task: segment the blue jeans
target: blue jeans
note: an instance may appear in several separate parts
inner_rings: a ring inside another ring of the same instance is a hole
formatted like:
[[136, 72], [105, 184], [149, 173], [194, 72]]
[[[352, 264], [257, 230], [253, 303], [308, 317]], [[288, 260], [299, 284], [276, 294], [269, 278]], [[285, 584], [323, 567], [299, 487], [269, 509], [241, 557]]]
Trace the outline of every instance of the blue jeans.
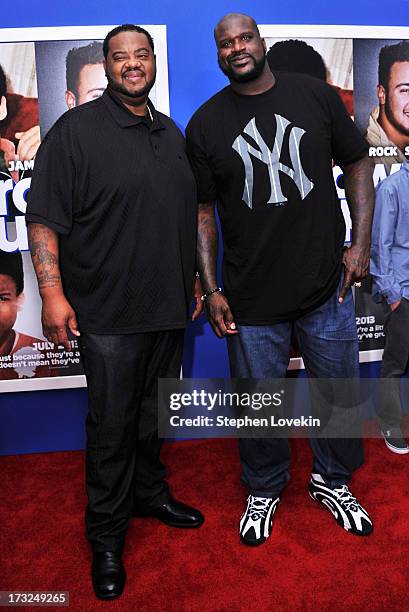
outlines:
[[[332, 297], [320, 307], [296, 320], [268, 326], [238, 326], [239, 333], [228, 338], [228, 346], [231, 374], [233, 378], [281, 378], [285, 376], [289, 361], [289, 351], [292, 332], [296, 336], [308, 375], [314, 378], [359, 378], [359, 354], [352, 291], [348, 293], [342, 305], [338, 301], [339, 287]], [[289, 479], [288, 469], [290, 461], [290, 452], [288, 439], [240, 439], [239, 443], [243, 482], [254, 496], [277, 497]], [[363, 463], [363, 451], [361, 439], [311, 438], [310, 442], [314, 455], [313, 472], [321, 474], [328, 486], [333, 488], [349, 482], [353, 472]]]

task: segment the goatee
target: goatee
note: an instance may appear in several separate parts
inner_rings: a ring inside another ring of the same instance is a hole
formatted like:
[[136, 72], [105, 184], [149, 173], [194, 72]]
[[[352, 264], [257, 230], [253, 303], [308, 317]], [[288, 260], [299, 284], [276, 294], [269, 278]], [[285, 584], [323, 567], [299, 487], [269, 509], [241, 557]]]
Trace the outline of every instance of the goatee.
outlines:
[[228, 61], [226, 66], [221, 63], [220, 59], [218, 59], [218, 63], [220, 68], [225, 75], [231, 80], [239, 83], [248, 82], [253, 80], [260, 76], [263, 71], [266, 62], [266, 58], [265, 54], [258, 60], [251, 55], [247, 55], [252, 59], [253, 63], [252, 69], [247, 72], [237, 74], [234, 69]]
[[135, 91], [130, 91], [124, 86], [120, 83], [114, 81], [110, 75], [106, 72], [106, 76], [108, 83], [108, 88], [115, 92], [123, 95], [129, 98], [136, 99], [146, 97], [149, 93], [153, 86], [155, 82], [156, 72], [152, 81], [146, 83], [144, 87]]

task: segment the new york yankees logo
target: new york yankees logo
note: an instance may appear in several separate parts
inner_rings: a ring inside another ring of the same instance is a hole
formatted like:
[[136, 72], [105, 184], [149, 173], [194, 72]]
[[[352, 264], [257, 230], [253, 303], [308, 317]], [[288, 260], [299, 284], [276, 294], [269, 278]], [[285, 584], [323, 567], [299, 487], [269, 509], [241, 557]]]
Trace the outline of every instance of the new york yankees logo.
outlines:
[[278, 204], [288, 201], [282, 192], [279, 171], [283, 172], [292, 179], [299, 191], [302, 200], [310, 193], [314, 186], [313, 182], [306, 176], [300, 158], [300, 142], [305, 133], [304, 129], [292, 125], [287, 133], [288, 145], [292, 169], [280, 162], [280, 158], [286, 129], [291, 123], [279, 114], [275, 114], [276, 126], [276, 132], [273, 149], [270, 150], [257, 128], [254, 116], [248, 123], [242, 131], [254, 140], [259, 148], [257, 149], [247, 142], [241, 134], [233, 142], [232, 147], [241, 156], [245, 169], [245, 181], [242, 199], [251, 210], [253, 206], [253, 166], [251, 155], [267, 165], [271, 189], [270, 196], [267, 204]]

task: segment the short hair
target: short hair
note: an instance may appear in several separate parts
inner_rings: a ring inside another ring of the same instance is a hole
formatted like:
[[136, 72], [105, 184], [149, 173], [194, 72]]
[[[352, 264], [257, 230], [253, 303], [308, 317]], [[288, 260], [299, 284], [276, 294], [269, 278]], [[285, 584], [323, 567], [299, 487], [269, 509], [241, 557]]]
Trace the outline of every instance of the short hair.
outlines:
[[378, 79], [378, 84], [383, 86], [387, 90], [389, 85], [390, 73], [393, 64], [397, 62], [409, 62], [409, 41], [401, 41], [399, 43], [382, 47], [379, 54]]
[[17, 251], [10, 253], [5, 252], [0, 250], [0, 274], [5, 275], [10, 277], [14, 280], [16, 287], [16, 296], [22, 293], [24, 289], [24, 278], [22, 256], [20, 251]]
[[324, 61], [321, 55], [311, 46], [301, 40], [291, 39], [277, 42], [271, 47], [267, 53], [267, 59], [270, 69], [307, 74], [314, 77], [326, 81], [327, 69]]
[[0, 66], [0, 98], [6, 94], [7, 90], [7, 81], [5, 73], [1, 65]]
[[140, 33], [145, 35], [152, 50], [154, 53], [154, 42], [152, 37], [148, 31], [141, 27], [137, 25], [131, 24], [123, 24], [111, 30], [106, 36], [103, 42], [103, 54], [105, 59], [107, 58], [109, 49], [109, 43], [110, 39], [122, 32], [126, 32], [128, 31]]
[[103, 57], [102, 42], [95, 41], [85, 46], [75, 47], [68, 51], [66, 58], [66, 80], [67, 90], [71, 91], [76, 95], [78, 95], [78, 87], [80, 71], [85, 65], [94, 64], [101, 64], [103, 61]]

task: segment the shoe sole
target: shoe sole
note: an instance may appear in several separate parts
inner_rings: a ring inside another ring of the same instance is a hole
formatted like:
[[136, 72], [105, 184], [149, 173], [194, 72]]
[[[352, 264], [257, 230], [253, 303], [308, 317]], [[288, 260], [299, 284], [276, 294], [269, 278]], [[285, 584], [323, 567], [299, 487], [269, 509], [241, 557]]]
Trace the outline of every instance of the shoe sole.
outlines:
[[[93, 587], [94, 589], [94, 593], [97, 599], [102, 600], [112, 600], [117, 598], [121, 596], [123, 593], [125, 587], [125, 583], [120, 591], [120, 592], [109, 593], [104, 595], [97, 593], [93, 580], [92, 581]], [[125, 580], [126, 582], [126, 577]]]
[[117, 598], [121, 596], [123, 592], [122, 590], [120, 593], [116, 594], [117, 593], [106, 595], [97, 595], [99, 594], [95, 593], [97, 599], [100, 600], [112, 600]]
[[403, 449], [396, 447], [392, 445], [384, 438], [384, 440], [385, 444], [390, 451], [396, 454], [402, 455], [407, 454], [409, 453], [409, 448], [407, 447]]
[[267, 540], [267, 538], [262, 539], [253, 541], [249, 541], [245, 540], [241, 535], [240, 537], [240, 541], [244, 544], [251, 547], [255, 547], [264, 544]]
[[[365, 532], [361, 531], [355, 531], [351, 529], [348, 529], [344, 524], [342, 520], [342, 522], [336, 517], [331, 513], [336, 523], [340, 526], [348, 533], [359, 536], [363, 537], [367, 537], [373, 533], [373, 528], [369, 531]], [[330, 510], [314, 497], [310, 490], [309, 489], [309, 494], [311, 498], [312, 499], [320, 506], [322, 510], [326, 510], [328, 514]]]

